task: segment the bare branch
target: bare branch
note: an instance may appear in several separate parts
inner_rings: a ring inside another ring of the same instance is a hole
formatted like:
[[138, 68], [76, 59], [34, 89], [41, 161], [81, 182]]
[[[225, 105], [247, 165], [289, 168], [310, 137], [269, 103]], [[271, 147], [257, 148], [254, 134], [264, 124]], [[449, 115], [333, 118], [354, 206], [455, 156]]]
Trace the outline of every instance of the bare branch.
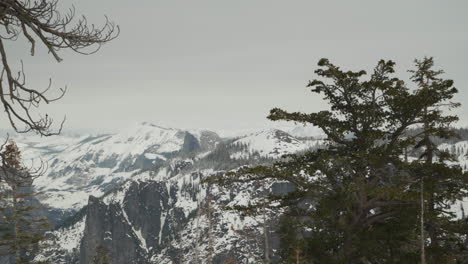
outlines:
[[[4, 32], [0, 31], [0, 50], [1, 62], [3, 67], [0, 79], [0, 101], [12, 126], [16, 132], [22, 133], [32, 131], [44, 136], [54, 135], [60, 133], [65, 117], [56, 132], [51, 132], [52, 119], [48, 115], [42, 116], [34, 112], [39, 109], [42, 103], [49, 103], [61, 99], [66, 92], [66, 88], [59, 88], [60, 94], [55, 97], [51, 97], [47, 93], [51, 87], [51, 80], [44, 91], [26, 86], [26, 78], [22, 64], [17, 76], [14, 75], [8, 60], [4, 41], [16, 41], [20, 35], [24, 36], [31, 46], [30, 54], [34, 56], [37, 43], [44, 45], [58, 63], [62, 60], [58, 53], [63, 49], [70, 49], [78, 53], [87, 55], [97, 52], [103, 44], [114, 39], [119, 35], [120, 29], [105, 16], [105, 23], [101, 28], [89, 23], [84, 15], [76, 19], [74, 6], [68, 12], [63, 13], [58, 10], [58, 0], [0, 0], [0, 27]], [[24, 128], [19, 128], [18, 124], [24, 125]]]

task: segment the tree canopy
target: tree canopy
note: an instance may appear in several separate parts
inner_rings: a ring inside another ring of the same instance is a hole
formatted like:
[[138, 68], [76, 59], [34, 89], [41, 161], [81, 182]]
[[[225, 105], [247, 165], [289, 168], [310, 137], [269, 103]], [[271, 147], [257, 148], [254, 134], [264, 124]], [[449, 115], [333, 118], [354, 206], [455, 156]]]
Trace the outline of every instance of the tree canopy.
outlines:
[[39, 248], [39, 242], [44, 238], [43, 233], [50, 225], [46, 218], [40, 216], [39, 210], [39, 204], [35, 198], [35, 194], [32, 189], [32, 184], [36, 174], [31, 170], [23, 166], [21, 158], [21, 153], [13, 140], [5, 144], [0, 147], [0, 156], [1, 160], [0, 171], [0, 256], [5, 256], [10, 258], [15, 263], [29, 263], [34, 256], [34, 252]]
[[[320, 127], [327, 136], [328, 144], [322, 149], [301, 155], [290, 155], [270, 166], [245, 167], [210, 180], [226, 186], [235, 182], [275, 180], [288, 182], [296, 186], [295, 191], [280, 197], [268, 196], [267, 206], [284, 208], [283, 224], [283, 257], [292, 261], [300, 259], [308, 263], [418, 263], [425, 246], [432, 248], [427, 254], [429, 263], [463, 263], [467, 250], [462, 241], [466, 223], [456, 218], [450, 210], [455, 201], [467, 196], [466, 187], [468, 175], [456, 166], [449, 166], [446, 162], [446, 155], [441, 154], [435, 164], [428, 165], [426, 160], [415, 159], [409, 160], [404, 158], [409, 149], [424, 146], [424, 157], [428, 156], [429, 142], [432, 138], [454, 136], [449, 126], [458, 119], [453, 115], [445, 115], [446, 110], [460, 105], [451, 101], [457, 90], [453, 85], [453, 81], [440, 78], [441, 71], [433, 71], [433, 58], [426, 58], [415, 62], [412, 80], [416, 85], [412, 88], [404, 81], [395, 76], [395, 62], [380, 60], [370, 75], [365, 71], [345, 71], [325, 59], [321, 59], [315, 72], [320, 79], [311, 80], [307, 86], [314, 93], [319, 94], [329, 103], [330, 109], [314, 113], [289, 112], [278, 108], [272, 109], [268, 118], [273, 121], [282, 120], [311, 124]], [[431, 239], [427, 239], [418, 231], [422, 213], [429, 208], [431, 212], [423, 229], [430, 234]], [[266, 204], [255, 204], [238, 209], [253, 214]], [[420, 182], [429, 178], [431, 183], [426, 192], [421, 195]], [[431, 163], [434, 156], [436, 146], [432, 146]], [[409, 133], [417, 128], [419, 133]]]

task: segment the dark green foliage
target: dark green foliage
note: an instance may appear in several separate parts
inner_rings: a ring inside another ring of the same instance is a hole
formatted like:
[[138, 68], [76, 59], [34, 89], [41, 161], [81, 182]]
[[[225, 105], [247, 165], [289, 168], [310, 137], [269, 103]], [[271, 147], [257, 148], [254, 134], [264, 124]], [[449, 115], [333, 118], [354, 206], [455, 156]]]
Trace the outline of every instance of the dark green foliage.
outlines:
[[[451, 209], [455, 201], [468, 197], [468, 191], [465, 189], [468, 184], [468, 177], [466, 173], [463, 173], [461, 168], [457, 167], [449, 167], [442, 163], [413, 162], [409, 167], [409, 170], [412, 175], [419, 176], [419, 180], [424, 179], [425, 223], [425, 231], [429, 240], [426, 240], [426, 252], [428, 263], [464, 263], [467, 261], [468, 253], [463, 237], [468, 234], [468, 222], [464, 219], [456, 219], [456, 215]], [[419, 181], [411, 187], [415, 190], [419, 188]]]
[[[422, 161], [411, 164], [415, 167], [412, 173], [419, 182], [421, 195], [421, 216], [426, 215], [421, 221], [424, 228], [421, 227], [422, 244], [428, 248], [426, 255], [429, 263], [448, 263], [460, 258], [460, 248], [456, 245], [462, 243], [461, 237], [468, 226], [452, 220], [456, 215], [449, 211], [454, 202], [467, 196], [468, 192], [464, 189], [468, 181], [460, 168], [446, 166], [444, 161], [449, 160], [453, 161], [456, 154], [461, 153], [458, 149], [452, 153], [439, 150], [435, 142], [434, 137], [444, 139], [460, 137], [449, 126], [459, 118], [455, 115], [445, 115], [443, 110], [457, 107], [461, 104], [450, 101], [457, 92], [457, 89], [453, 87], [453, 81], [440, 78], [443, 71], [439, 70], [433, 70], [434, 63], [432, 58], [425, 58], [415, 61], [416, 67], [411, 78], [417, 85], [419, 94], [429, 102], [422, 111], [421, 120], [423, 125], [420, 133], [415, 135], [414, 149], [422, 149], [418, 158]], [[426, 234], [430, 240], [426, 242]]]
[[[252, 164], [256, 165], [261, 164], [270, 163], [274, 160], [261, 156], [258, 152], [249, 153], [249, 149], [247, 145], [239, 143], [234, 143], [235, 139], [231, 139], [219, 143], [213, 151], [206, 156], [201, 159], [196, 161], [194, 165], [197, 168], [201, 169], [208, 168], [212, 168], [215, 170], [228, 170], [236, 168], [243, 165]], [[248, 155], [235, 158], [233, 158], [230, 156], [238, 152], [242, 153], [246, 153]]]
[[96, 254], [93, 258], [93, 264], [110, 264], [109, 251], [108, 249], [103, 246], [98, 246], [96, 249]]
[[86, 214], [87, 208], [88, 210], [87, 205], [71, 216], [66, 218], [63, 222], [58, 225], [54, 227], [54, 230], [64, 229], [72, 226], [78, 222], [83, 219], [83, 218]]
[[[455, 167], [449, 167], [443, 162], [451, 157], [445, 153], [438, 152], [433, 139], [447, 140], [456, 135], [449, 128], [450, 124], [457, 120], [456, 116], [444, 115], [445, 107], [453, 108], [459, 105], [450, 101], [456, 92], [452, 81], [437, 78], [441, 71], [432, 71], [433, 61], [427, 58], [417, 62], [412, 79], [418, 86], [411, 91], [404, 81], [393, 76], [395, 63], [381, 60], [370, 75], [363, 71], [344, 71], [324, 58], [318, 62], [320, 68], [314, 72], [322, 79], [310, 81], [308, 86], [315, 93], [322, 95], [329, 104], [331, 109], [309, 114], [296, 112], [292, 113], [276, 108], [271, 110], [269, 119], [312, 124], [321, 128], [327, 136], [328, 144], [325, 148], [302, 155], [291, 155], [269, 166], [245, 167], [220, 177], [214, 177], [211, 181], [227, 186], [235, 182], [278, 180], [290, 182], [296, 186], [296, 191], [280, 197], [269, 196], [266, 204], [256, 204], [243, 208], [234, 208], [250, 213], [276, 202], [286, 210], [283, 221], [283, 256], [286, 261], [309, 263], [418, 263], [420, 258], [419, 205], [420, 191], [418, 187], [423, 175], [433, 175], [427, 183], [428, 194], [437, 208], [428, 214], [431, 225], [427, 229], [436, 229], [442, 241], [437, 249], [429, 245], [429, 263], [463, 263], [462, 257], [466, 250], [462, 245], [461, 221], [453, 219], [447, 211], [454, 201], [466, 196], [467, 174]], [[410, 149], [419, 149], [422, 158], [431, 160], [437, 153], [440, 163], [427, 165], [418, 161], [410, 162], [403, 158]], [[427, 79], [432, 81], [423, 85]]]
[[33, 177], [29, 171], [21, 165], [21, 157], [20, 152], [14, 142], [10, 142], [0, 154], [2, 160], [2, 164], [0, 169], [1, 177], [0, 186], [1, 190], [0, 195], [0, 254], [6, 256], [11, 256], [15, 261], [15, 263], [30, 263], [34, 255], [39, 246], [39, 242], [44, 238], [42, 233], [50, 226], [45, 218], [39, 216], [37, 212], [37, 203], [34, 199], [35, 194], [32, 190], [32, 185]]

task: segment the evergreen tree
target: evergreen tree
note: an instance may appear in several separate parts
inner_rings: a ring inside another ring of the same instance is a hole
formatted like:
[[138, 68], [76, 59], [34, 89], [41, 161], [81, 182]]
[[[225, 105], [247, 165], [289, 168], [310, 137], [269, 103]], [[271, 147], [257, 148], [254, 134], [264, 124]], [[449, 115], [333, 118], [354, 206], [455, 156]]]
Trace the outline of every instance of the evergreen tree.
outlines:
[[18, 148], [14, 142], [11, 140], [0, 154], [2, 162], [0, 170], [0, 184], [2, 188], [0, 195], [0, 254], [12, 257], [16, 263], [29, 263], [33, 257], [34, 252], [38, 249], [40, 240], [44, 238], [42, 234], [49, 225], [46, 219], [37, 216], [37, 213], [33, 198], [35, 194], [32, 190], [32, 184], [34, 177], [29, 170], [21, 164], [21, 154]]
[[[419, 163], [412, 164], [403, 159], [405, 150], [416, 144], [421, 135], [434, 136], [449, 136], [447, 131], [436, 126], [424, 126], [429, 122], [444, 123], [439, 106], [451, 98], [456, 91], [434, 85], [429, 90], [419, 87], [411, 92], [405, 82], [393, 76], [395, 64], [391, 61], [380, 61], [367, 81], [365, 71], [344, 71], [332, 64], [326, 59], [321, 59], [315, 72], [322, 79], [310, 81], [309, 86], [314, 93], [321, 94], [330, 105], [330, 110], [307, 114], [297, 112], [292, 113], [276, 108], [271, 111], [269, 119], [307, 123], [320, 127], [327, 136], [328, 145], [323, 149], [301, 155], [290, 155], [270, 166], [259, 166], [251, 168], [242, 168], [221, 177], [212, 178], [211, 181], [226, 185], [236, 182], [275, 180], [288, 181], [296, 186], [296, 190], [283, 197], [270, 196], [269, 202], [278, 202], [286, 208], [283, 245], [283, 256], [291, 260], [300, 256], [308, 263], [417, 263], [419, 259], [418, 209], [420, 190], [414, 185], [420, 182]], [[445, 202], [462, 197], [461, 183], [466, 182], [466, 174], [439, 163], [440, 171], [451, 172], [444, 175], [445, 184], [456, 178], [456, 183], [439, 195]], [[254, 213], [264, 205], [254, 205], [238, 209], [248, 213]], [[421, 134], [412, 135], [408, 133], [414, 126], [419, 127]], [[441, 81], [446, 86], [451, 88], [453, 82]], [[456, 238], [458, 234], [449, 231], [452, 238]]]
[[[434, 141], [435, 137], [442, 138], [458, 137], [450, 127], [452, 123], [458, 120], [457, 116], [444, 114], [442, 110], [454, 108], [461, 105], [450, 101], [457, 92], [457, 89], [453, 87], [453, 81], [440, 78], [444, 71], [438, 70], [433, 70], [434, 63], [432, 58], [425, 58], [421, 60], [415, 60], [416, 70], [412, 71], [412, 79], [419, 87], [418, 93], [426, 95], [420, 97], [427, 99], [422, 116], [424, 130], [417, 139], [415, 148], [424, 148], [420, 158], [422, 163], [417, 170], [421, 188], [421, 249], [423, 253], [426, 242], [424, 234], [427, 230], [429, 247], [428, 255], [431, 263], [445, 263], [454, 258], [451, 254], [457, 254], [458, 250], [454, 249], [457, 243], [463, 243], [453, 234], [463, 235], [463, 225], [455, 221], [449, 220], [455, 217], [454, 213], [449, 213], [454, 200], [458, 199], [467, 194], [462, 190], [466, 182], [460, 168], [447, 167], [444, 163], [446, 159], [453, 159], [453, 155], [440, 151]], [[461, 151], [459, 146], [453, 153], [460, 156]], [[424, 222], [422, 215], [427, 215]]]
[[96, 254], [93, 258], [93, 264], [110, 264], [109, 251], [106, 247], [99, 245], [96, 249]]

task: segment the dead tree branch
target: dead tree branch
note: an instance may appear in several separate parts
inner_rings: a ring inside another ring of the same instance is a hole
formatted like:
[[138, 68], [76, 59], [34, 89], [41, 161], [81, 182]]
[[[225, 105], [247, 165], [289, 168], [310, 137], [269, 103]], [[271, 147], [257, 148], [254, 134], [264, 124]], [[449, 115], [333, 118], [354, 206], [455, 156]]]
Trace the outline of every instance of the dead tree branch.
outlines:
[[[45, 136], [57, 134], [62, 130], [65, 117], [56, 132], [51, 130], [53, 119], [46, 114], [42, 115], [35, 113], [42, 103], [48, 104], [63, 97], [67, 88], [59, 88], [60, 94], [55, 97], [51, 97], [47, 93], [51, 87], [51, 81], [43, 91], [26, 86], [26, 79], [22, 63], [19, 71], [16, 75], [11, 68], [7, 56], [6, 41], [17, 41], [19, 36], [23, 36], [29, 43], [31, 56], [34, 56], [37, 44], [43, 44], [57, 62], [63, 61], [58, 52], [63, 49], [70, 49], [78, 53], [88, 55], [97, 52], [103, 44], [112, 40], [117, 37], [120, 31], [118, 27], [106, 17], [106, 21], [103, 27], [97, 27], [93, 24], [89, 24], [84, 15], [77, 19], [74, 7], [64, 14], [58, 10], [58, 0], [0, 0], [0, 52], [2, 68], [0, 78], [0, 101], [12, 127], [19, 133], [33, 131]], [[18, 124], [22, 124], [25, 128], [19, 128]]]

